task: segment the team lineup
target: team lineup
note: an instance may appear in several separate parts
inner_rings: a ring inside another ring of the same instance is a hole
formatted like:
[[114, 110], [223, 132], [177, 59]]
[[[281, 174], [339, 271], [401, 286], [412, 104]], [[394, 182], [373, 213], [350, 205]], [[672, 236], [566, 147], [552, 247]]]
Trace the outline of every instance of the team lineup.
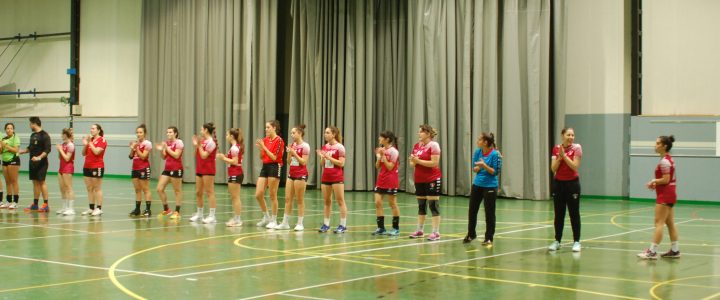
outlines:
[[[322, 167], [321, 191], [324, 204], [323, 220], [317, 232], [342, 234], [348, 231], [348, 211], [344, 195], [344, 171], [346, 153], [339, 127], [329, 126], [323, 130], [324, 144], [313, 156], [311, 147], [304, 139], [306, 126], [302, 123], [290, 129], [290, 146], [279, 135], [281, 129], [279, 120], [265, 122], [265, 138], [255, 140], [262, 166], [256, 185], [255, 197], [263, 214], [255, 226], [275, 230], [304, 231], [305, 195], [309, 175], [307, 165], [315, 154]], [[232, 205], [233, 216], [224, 224], [229, 227], [243, 226], [240, 191], [244, 176], [242, 165], [245, 148], [245, 139], [241, 128], [230, 128], [224, 134], [229, 147], [227, 154], [219, 153], [216, 126], [210, 122], [202, 125], [199, 134], [191, 137], [196, 170], [195, 185], [196, 210], [188, 221], [198, 223], [213, 224], [218, 222], [216, 215], [217, 202], [214, 189], [217, 159], [227, 165], [227, 183]], [[132, 161], [131, 176], [135, 194], [135, 208], [128, 214], [133, 217], [152, 217], [150, 183], [151, 171], [149, 158], [154, 149], [166, 163], [155, 188], [162, 205], [161, 216], [176, 220], [181, 220], [183, 166], [182, 159], [185, 148], [176, 126], [166, 128], [166, 140], [155, 145], [147, 139], [147, 127], [143, 124], [136, 128], [137, 140], [130, 142], [128, 158]], [[24, 210], [45, 213], [50, 211], [46, 179], [52, 142], [39, 117], [31, 117], [29, 121], [32, 132], [27, 148], [22, 148], [13, 123], [5, 124], [5, 136], [0, 143], [5, 190], [0, 182], [0, 209], [19, 209], [18, 179], [20, 166], [20, 155], [29, 154], [29, 177], [33, 184], [33, 203]], [[438, 133], [434, 127], [424, 124], [418, 127], [417, 140], [408, 157], [408, 163], [414, 170], [414, 184], [418, 207], [417, 225], [408, 236], [412, 239], [440, 240], [441, 147], [434, 139]], [[569, 213], [573, 237], [572, 252], [581, 252], [580, 187], [579, 173], [582, 157], [582, 146], [576, 142], [573, 128], [565, 128], [561, 131], [562, 143], [553, 147], [550, 169], [553, 173], [554, 239], [547, 251], [557, 251], [561, 246], [566, 211]], [[674, 222], [674, 206], [677, 202], [675, 164], [669, 152], [675, 142], [673, 135], [657, 137], [654, 150], [661, 158], [647, 187], [656, 191], [655, 226], [650, 247], [637, 255], [641, 259], [679, 258], [678, 232]], [[496, 145], [494, 133], [483, 132], [477, 140], [472, 159], [473, 178], [469, 204], [467, 233], [461, 242], [468, 244], [477, 238], [477, 216], [482, 203], [484, 210], [486, 227], [481, 244], [492, 248], [497, 220], [495, 209], [503, 158]], [[400, 212], [397, 202], [400, 154], [396, 135], [391, 131], [383, 131], [378, 136], [379, 147], [373, 150], [376, 158], [374, 165], [378, 172], [374, 193], [377, 228], [371, 234], [377, 236], [400, 236]], [[80, 213], [84, 216], [101, 216], [103, 200], [102, 181], [105, 171], [105, 151], [108, 145], [101, 124], [92, 124], [88, 135], [82, 138], [83, 178], [87, 190], [88, 208]], [[58, 180], [63, 205], [56, 214], [69, 216], [77, 214], [74, 207], [75, 195], [72, 185], [76, 149], [73, 128], [66, 128], [61, 131], [62, 143], [56, 145], [59, 161]], [[278, 192], [284, 164], [288, 166], [283, 217], [278, 221], [279, 204]], [[671, 243], [668, 252], [658, 254], [665, 225], [668, 229]], [[389, 205], [392, 213], [391, 230], [385, 227], [384, 198]], [[332, 198], [338, 205], [340, 215], [335, 227], [332, 222]], [[173, 185], [175, 208], [171, 209], [166, 191], [168, 184]], [[429, 209], [432, 230], [427, 235], [424, 227]], [[297, 212], [296, 221], [291, 223], [293, 203]], [[265, 198], [266, 192], [270, 200], [269, 208]], [[146, 208], [141, 210], [143, 200]]]

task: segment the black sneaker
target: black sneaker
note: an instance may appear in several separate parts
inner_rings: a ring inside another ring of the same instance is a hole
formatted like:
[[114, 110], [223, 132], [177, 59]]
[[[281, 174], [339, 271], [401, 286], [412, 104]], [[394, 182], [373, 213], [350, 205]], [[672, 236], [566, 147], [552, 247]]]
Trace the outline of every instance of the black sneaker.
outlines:
[[467, 234], [463, 240], [463, 244], [465, 244], [469, 243], [473, 240], [476, 239], [476, 236], [472, 236], [468, 234], [468, 236]]
[[140, 211], [139, 209], [135, 209], [129, 213], [129, 216], [133, 217], [137, 217], [140, 216]]
[[680, 255], [680, 251], [676, 251], [668, 250], [666, 253], [659, 255], [663, 258], [680, 258], [681, 254]]
[[148, 209], [144, 210], [142, 215], [145, 217], [150, 217], [152, 215], [150, 210], [146, 210]]

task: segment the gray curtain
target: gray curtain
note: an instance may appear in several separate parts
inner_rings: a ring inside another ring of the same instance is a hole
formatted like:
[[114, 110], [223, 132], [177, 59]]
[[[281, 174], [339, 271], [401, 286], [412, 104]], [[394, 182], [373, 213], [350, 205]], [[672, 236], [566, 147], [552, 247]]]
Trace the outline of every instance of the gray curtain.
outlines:
[[[183, 158], [185, 172], [184, 181], [194, 181], [195, 166], [191, 140], [192, 135], [198, 132], [201, 124], [212, 121], [216, 125], [220, 151], [226, 151], [224, 132], [231, 127], [240, 127], [245, 133], [246, 154], [243, 164], [246, 174], [244, 182], [253, 182], [261, 166], [253, 142], [263, 131], [265, 120], [275, 119], [276, 63], [275, 46], [277, 39], [277, 0], [231, 0], [189, 1], [158, 0], [143, 1], [139, 120], [147, 124], [149, 138], [155, 143], [165, 139], [165, 129], [171, 125], [176, 125], [186, 146]], [[152, 157], [152, 166], [156, 177], [163, 168], [163, 162], [156, 153]], [[215, 182], [225, 182], [224, 163], [217, 162], [218, 174]]]
[[[523, 0], [451, 1], [431, 0], [297, 1], [292, 4], [293, 24], [290, 123], [308, 122], [308, 141], [314, 148], [321, 145], [323, 127], [335, 124], [343, 130], [348, 157], [346, 164], [346, 189], [367, 190], [373, 187], [376, 174], [372, 165], [372, 150], [375, 146], [377, 134], [384, 129], [390, 129], [400, 136], [402, 188], [413, 192], [412, 169], [407, 167], [406, 155], [417, 139], [418, 124], [428, 123], [440, 130], [438, 140], [442, 149], [443, 192], [452, 195], [468, 195], [471, 187], [471, 155], [480, 131], [495, 131], [504, 160], [501, 193], [506, 196], [545, 200], [548, 196], [548, 106], [550, 0], [532, 1]], [[311, 183], [317, 183], [319, 169], [316, 160], [311, 166]]]

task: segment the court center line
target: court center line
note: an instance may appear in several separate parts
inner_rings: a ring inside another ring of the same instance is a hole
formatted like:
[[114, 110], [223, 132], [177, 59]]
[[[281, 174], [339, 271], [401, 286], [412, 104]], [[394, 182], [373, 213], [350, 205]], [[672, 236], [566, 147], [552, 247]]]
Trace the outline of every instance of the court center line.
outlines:
[[[101, 267], [69, 263], [49, 260], [32, 258], [14, 256], [4, 255], [0, 254], [0, 257], [4, 258], [37, 262], [49, 264], [53, 264], [67, 266], [83, 268], [88, 269], [93, 269], [106, 271], [110, 269], [106, 267]], [[166, 278], [172, 278], [168, 276], [160, 274], [156, 274], [148, 272], [136, 271], [129, 270], [117, 269], [118, 272], [147, 275], [152, 276]]]

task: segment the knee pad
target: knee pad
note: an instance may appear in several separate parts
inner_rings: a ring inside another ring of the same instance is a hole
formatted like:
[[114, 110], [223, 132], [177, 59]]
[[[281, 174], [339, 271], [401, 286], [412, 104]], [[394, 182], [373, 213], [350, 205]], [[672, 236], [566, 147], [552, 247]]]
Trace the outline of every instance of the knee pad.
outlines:
[[427, 200], [425, 199], [420, 199], [422, 200], [418, 200], [418, 207], [419, 205], [418, 215], [426, 215], [427, 213], [426, 209], [427, 207]]
[[439, 216], [440, 215], [439, 206], [439, 200], [432, 200], [434, 201], [430, 201], [429, 205], [433, 217]]

